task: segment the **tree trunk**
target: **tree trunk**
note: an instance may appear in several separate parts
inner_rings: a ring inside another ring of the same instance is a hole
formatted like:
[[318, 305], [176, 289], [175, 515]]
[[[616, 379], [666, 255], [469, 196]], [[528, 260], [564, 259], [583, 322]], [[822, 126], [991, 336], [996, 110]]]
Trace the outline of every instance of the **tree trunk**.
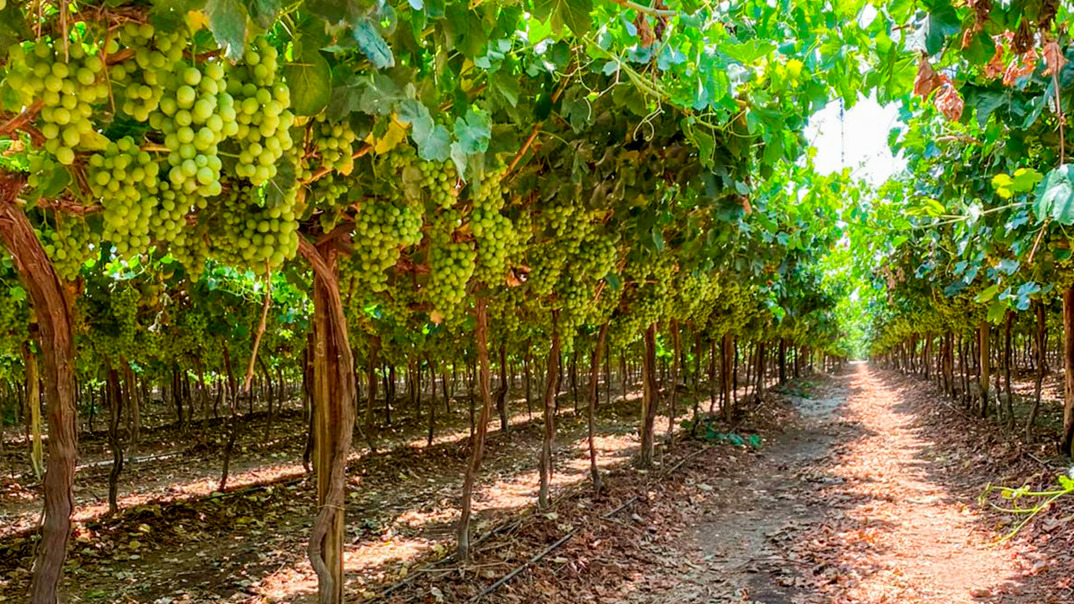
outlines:
[[1036, 327], [1034, 341], [1035, 363], [1035, 382], [1034, 403], [1026, 422], [1025, 435], [1027, 442], [1033, 442], [1033, 430], [1036, 417], [1040, 407], [1045, 366], [1044, 359], [1045, 354], [1046, 338], [1045, 326], [1046, 314], [1044, 303], [1038, 300], [1035, 304], [1036, 320]]
[[[377, 390], [376, 367], [378, 363], [377, 359], [381, 343], [379, 336], [373, 335], [370, 339], [370, 353], [367, 365], [367, 397], [364, 422], [365, 430], [365, 435], [370, 451], [376, 452], [376, 448], [374, 424], [374, 405], [377, 394]], [[355, 392], [357, 396], [357, 388]]]
[[499, 349], [499, 383], [496, 393], [496, 406], [500, 419], [501, 432], [507, 432], [510, 430], [507, 403], [507, 397], [509, 385], [507, 378], [506, 345], [501, 341]]
[[113, 516], [118, 510], [118, 480], [123, 467], [124, 458], [122, 445], [119, 432], [121, 422], [123, 397], [117, 371], [106, 358], [106, 390], [108, 394], [109, 408], [108, 441], [113, 455], [113, 461], [108, 478], [108, 490], [109, 514]]
[[1064, 383], [1065, 387], [1063, 433], [1060, 448], [1062, 454], [1071, 455], [1072, 440], [1074, 440], [1074, 285], [1063, 292], [1063, 317]]
[[656, 345], [655, 341], [656, 323], [648, 326], [644, 332], [643, 381], [642, 419], [641, 434], [641, 448], [639, 460], [639, 467], [648, 468], [652, 466], [654, 453], [654, 433], [655, 419], [659, 402], [659, 394], [656, 379]]
[[710, 403], [709, 414], [714, 414], [717, 400], [717, 394], [718, 384], [716, 378], [716, 366], [717, 352], [716, 341], [714, 338], [710, 343], [710, 354], [708, 371], [710, 395]]
[[676, 416], [680, 367], [681, 363], [680, 331], [678, 321], [673, 318], [670, 323], [672, 342], [672, 363], [670, 379], [669, 396], [669, 416], [666, 440], [669, 451], [674, 443], [674, 431]]
[[558, 329], [559, 310], [552, 310], [552, 326], [551, 339], [546, 376], [546, 387], [544, 397], [544, 431], [539, 464], [540, 484], [538, 498], [538, 509], [547, 509], [550, 503], [550, 483], [552, 472], [552, 449], [554, 433], [555, 406], [560, 374], [560, 339]]
[[589, 402], [587, 413], [587, 427], [591, 477], [595, 493], [599, 494], [602, 488], [602, 483], [597, 463], [597, 455], [595, 445], [595, 413], [599, 398], [598, 385], [601, 360], [608, 327], [608, 322], [602, 324], [593, 347], [590, 369]]
[[457, 529], [458, 556], [461, 562], [468, 563], [470, 559], [469, 527], [471, 514], [473, 488], [483, 459], [485, 441], [491, 413], [492, 399], [490, 392], [490, 366], [487, 343], [487, 321], [486, 302], [483, 297], [478, 297], [476, 304], [476, 323], [475, 336], [480, 374], [479, 385], [482, 402], [480, 418], [472, 444], [471, 457], [464, 479], [461, 517]]
[[779, 342], [778, 359], [778, 366], [779, 384], [782, 385], [786, 383], [786, 353], [787, 347], [785, 338], [780, 338]]
[[527, 414], [528, 419], [532, 419], [532, 408], [531, 367], [532, 360], [527, 352], [523, 361], [524, 379], [525, 395]]
[[38, 370], [37, 358], [28, 341], [23, 346], [24, 369], [26, 386], [26, 406], [29, 412], [26, 414], [30, 451], [31, 468], [36, 479], [40, 480], [45, 472], [43, 456], [40, 381]]
[[437, 403], [436, 392], [436, 369], [431, 360], [427, 360], [429, 367], [429, 372], [431, 376], [431, 388], [429, 404], [428, 423], [427, 446], [431, 447], [434, 441], [435, 423], [436, 407]]
[[979, 385], [981, 392], [981, 407], [980, 412], [982, 418], [987, 417], [989, 401], [990, 380], [990, 324], [984, 321], [979, 327], [978, 347], [980, 368], [979, 381]]
[[1011, 383], [1012, 341], [1012, 328], [1015, 314], [1012, 310], [1007, 312], [1004, 339], [1004, 357], [1003, 361], [1004, 371], [1005, 388], [1007, 397], [1007, 426], [1013, 428], [1015, 420], [1014, 416], [1013, 399], [1013, 393]]
[[338, 285], [336, 251], [328, 244], [318, 248], [300, 238], [300, 252], [313, 268], [315, 275], [313, 293], [314, 378], [313, 395], [315, 402], [315, 465], [317, 476], [317, 494], [319, 511], [312, 527], [308, 548], [311, 565], [319, 577], [318, 600], [320, 604], [342, 604], [344, 583], [343, 570], [345, 469], [353, 432], [356, 393], [354, 385], [354, 362]]
[[47, 469], [44, 479], [44, 514], [42, 524], [42, 537], [38, 544], [34, 563], [30, 600], [32, 604], [55, 604], [67, 547], [71, 527], [70, 517], [73, 507], [72, 485], [77, 455], [77, 417], [75, 395], [73, 325], [68, 299], [62, 283], [26, 216], [15, 202], [24, 183], [22, 177], [4, 173], [0, 177], [0, 242], [11, 256], [36, 317], [43, 368], [49, 432]]
[[721, 366], [720, 370], [721, 378], [721, 394], [722, 406], [721, 410], [725, 421], [729, 422], [731, 420], [732, 408], [733, 350], [732, 352], [734, 338], [730, 332], [727, 332], [723, 335], [721, 349]]

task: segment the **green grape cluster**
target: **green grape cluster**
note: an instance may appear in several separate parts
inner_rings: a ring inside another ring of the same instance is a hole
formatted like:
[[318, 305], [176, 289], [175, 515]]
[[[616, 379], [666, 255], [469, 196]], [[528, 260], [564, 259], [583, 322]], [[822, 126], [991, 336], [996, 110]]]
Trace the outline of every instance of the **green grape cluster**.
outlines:
[[150, 224], [157, 205], [158, 178], [159, 166], [147, 152], [141, 150], [132, 138], [125, 137], [108, 144], [102, 152], [89, 157], [88, 178], [91, 191], [102, 202], [104, 222], [103, 237], [114, 245], [120, 257], [129, 257], [130, 253], [146, 248], [150, 242]]
[[474, 208], [481, 208], [491, 212], [497, 212], [501, 211], [504, 205], [504, 193], [502, 187], [501, 182], [505, 169], [501, 169], [488, 173], [476, 187], [472, 194]]
[[226, 90], [223, 63], [210, 61], [200, 66], [187, 66], [178, 68], [164, 77], [164, 94], [159, 103], [159, 109], [150, 115], [149, 124], [165, 135], [164, 144], [168, 151], [167, 162], [170, 167], [167, 176], [172, 185], [187, 193], [197, 193], [204, 196], [215, 196], [221, 193], [220, 172], [222, 163], [218, 153], [218, 145], [225, 137], [234, 136], [238, 131], [237, 115], [234, 100]]
[[470, 227], [477, 243], [477, 278], [493, 286], [502, 283], [505, 273], [509, 267], [508, 257], [517, 250], [517, 237], [511, 220], [497, 211], [483, 207], [476, 207], [470, 218]]
[[116, 100], [123, 112], [141, 122], [148, 122], [151, 114], [158, 109], [163, 94], [162, 77], [171, 72], [173, 66], [180, 64], [183, 58], [184, 41], [179, 32], [168, 33], [156, 31], [152, 25], [130, 22], [119, 28], [117, 36], [106, 43], [106, 52], [110, 55], [117, 53], [123, 48], [134, 50], [133, 61], [118, 63], [110, 67], [109, 74]]
[[468, 242], [450, 242], [432, 247], [429, 259], [431, 276], [428, 288], [428, 296], [436, 312], [446, 319], [453, 317], [466, 296], [466, 286], [474, 272], [475, 267], [476, 253]]
[[358, 286], [368, 288], [375, 292], [384, 291], [387, 286], [388, 276], [386, 270], [397, 264], [403, 247], [417, 245], [422, 240], [422, 213], [410, 205], [398, 206], [386, 203], [373, 203], [362, 206], [355, 218], [354, 239], [357, 243], [353, 259], [354, 273]]
[[533, 248], [529, 258], [530, 271], [528, 282], [533, 294], [537, 296], [548, 296], [554, 291], [566, 264], [568, 256], [566, 248], [556, 245], [541, 245]]
[[210, 251], [207, 224], [200, 223], [180, 230], [172, 242], [169, 251], [174, 258], [185, 267], [188, 276], [193, 282], [197, 282], [204, 273], [206, 261]]
[[234, 136], [240, 147], [235, 173], [239, 176], [249, 179], [254, 185], [260, 185], [276, 177], [278, 159], [293, 146], [290, 130], [295, 116], [287, 109], [290, 105], [290, 89], [281, 79], [278, 67], [278, 51], [270, 45], [264, 37], [257, 37], [245, 52], [243, 60], [229, 70], [227, 77], [227, 91], [233, 100], [236, 125]]
[[336, 172], [330, 172], [310, 184], [310, 198], [315, 206], [327, 210], [336, 210], [340, 204], [340, 199], [346, 200], [349, 191], [346, 181], [346, 177]]
[[710, 312], [721, 290], [718, 281], [710, 275], [699, 272], [691, 272], [680, 279], [675, 289], [673, 303], [669, 313], [674, 317], [685, 321], [696, 320], [700, 321], [704, 319], [702, 314]]
[[356, 139], [356, 134], [347, 122], [332, 123], [324, 115], [317, 115], [312, 126], [312, 135], [311, 140], [316, 154], [320, 157], [325, 167], [348, 174], [353, 167], [354, 143]]
[[572, 264], [572, 270], [596, 280], [602, 279], [614, 269], [617, 256], [617, 239], [613, 236], [598, 233], [594, 231], [588, 234], [578, 247], [575, 258]]
[[541, 221], [555, 237], [563, 237], [572, 233], [575, 228], [582, 223], [576, 217], [576, 207], [569, 203], [556, 202], [542, 208], [541, 215]]
[[214, 239], [214, 245], [223, 261], [230, 264], [260, 270], [267, 264], [275, 269], [296, 254], [298, 247], [297, 221], [293, 211], [293, 197], [280, 204], [268, 206], [258, 195], [259, 191], [248, 185], [233, 187], [222, 199], [220, 205], [220, 237]]
[[458, 308], [466, 297], [466, 287], [475, 270], [476, 260], [476, 253], [471, 244], [465, 241], [457, 242], [453, 240], [453, 233], [461, 224], [461, 214], [455, 210], [448, 210], [436, 217], [431, 226], [431, 245], [429, 256], [430, 280], [425, 292], [436, 313], [444, 320], [450, 320], [457, 312]]
[[57, 220], [54, 229], [34, 229], [37, 235], [60, 277], [66, 280], [73, 280], [78, 277], [83, 265], [96, 251], [98, 241], [93, 231], [83, 218], [66, 216]]
[[459, 196], [458, 183], [458, 175], [454, 163], [450, 161], [439, 162], [435, 161], [420, 161], [417, 166], [421, 173], [421, 184], [433, 204], [440, 208], [449, 208], [455, 205]]
[[71, 41], [67, 46], [66, 54], [61, 42], [43, 40], [11, 47], [7, 64], [11, 67], [7, 77], [9, 87], [24, 98], [24, 105], [31, 105], [34, 100], [40, 100], [42, 104], [38, 117], [38, 127], [46, 141], [44, 146], [62, 165], [70, 165], [75, 161], [75, 148], [90, 144], [98, 138], [91, 121], [94, 106], [108, 98], [109, 92], [103, 77], [104, 63], [93, 47], [85, 46], [78, 40]]

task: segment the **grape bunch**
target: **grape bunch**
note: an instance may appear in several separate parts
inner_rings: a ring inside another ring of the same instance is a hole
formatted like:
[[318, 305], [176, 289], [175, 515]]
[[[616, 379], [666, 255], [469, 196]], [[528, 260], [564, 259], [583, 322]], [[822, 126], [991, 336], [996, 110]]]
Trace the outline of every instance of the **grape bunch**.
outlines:
[[345, 173], [349, 173], [353, 167], [353, 145], [356, 139], [356, 134], [347, 122], [330, 123], [324, 115], [317, 115], [312, 126], [313, 131], [311, 141], [314, 147], [314, 152], [320, 157], [324, 167]]
[[490, 285], [501, 284], [509, 265], [509, 257], [517, 251], [517, 237], [511, 220], [497, 211], [487, 208], [477, 207], [470, 217], [470, 228], [477, 242], [477, 264], [476, 273], [479, 279]]
[[428, 288], [428, 296], [436, 312], [446, 320], [453, 317], [466, 296], [466, 286], [475, 269], [475, 252], [468, 242], [451, 242], [435, 246], [431, 249], [429, 258], [431, 277]]
[[149, 124], [164, 134], [164, 144], [168, 151], [167, 161], [170, 167], [167, 176], [173, 186], [187, 193], [195, 193], [210, 197], [219, 195], [222, 189], [220, 181], [221, 160], [218, 154], [218, 145], [225, 137], [234, 136], [238, 131], [237, 116], [233, 98], [225, 91], [224, 68], [220, 62], [211, 61], [199, 66], [186, 66], [166, 75], [164, 85], [165, 92], [159, 103], [159, 109], [150, 115]]
[[64, 216], [61, 220], [58, 216], [54, 229], [34, 229], [37, 235], [60, 277], [66, 280], [73, 280], [78, 277], [83, 265], [97, 250], [97, 240], [92, 230], [84, 219], [72, 216]]
[[543, 223], [555, 237], [563, 237], [571, 233], [572, 229], [580, 225], [581, 221], [576, 218], [576, 209], [574, 205], [557, 201], [542, 208], [541, 215], [541, 219]]
[[185, 269], [192, 282], [198, 282], [205, 269], [205, 263], [208, 257], [210, 250], [207, 224], [201, 222], [191, 227], [180, 229], [169, 248], [170, 253]]
[[68, 45], [66, 57], [62, 44], [55, 49], [48, 41], [42, 40], [24, 46], [12, 45], [7, 64], [11, 67], [7, 77], [10, 88], [23, 97], [24, 104], [28, 106], [38, 99], [42, 104], [38, 117], [39, 130], [46, 140], [44, 146], [62, 165], [71, 165], [75, 159], [75, 148], [93, 143], [98, 137], [91, 121], [94, 106], [108, 98], [108, 87], [103, 78], [104, 64], [92, 47], [84, 47], [80, 40], [73, 40]]
[[219, 206], [220, 214], [219, 237], [213, 241], [215, 247], [220, 253], [220, 259], [229, 264], [261, 270], [267, 262], [271, 269], [280, 266], [286, 260], [294, 257], [298, 247], [297, 221], [293, 211], [293, 197], [280, 204], [268, 206], [259, 196], [259, 190], [247, 185], [234, 187], [224, 195]]
[[168, 33], [156, 31], [152, 25], [129, 22], [119, 29], [116, 37], [108, 41], [105, 49], [110, 56], [125, 47], [134, 51], [133, 61], [120, 62], [110, 67], [109, 74], [116, 100], [123, 112], [141, 122], [147, 122], [153, 112], [157, 110], [164, 92], [161, 79], [172, 71], [172, 67], [181, 63], [183, 56], [184, 40], [178, 32]]
[[156, 210], [159, 166], [147, 152], [141, 150], [132, 138], [125, 137], [108, 144], [102, 152], [94, 154], [89, 158], [88, 179], [92, 194], [101, 200], [104, 221], [103, 238], [114, 245], [119, 255], [127, 259], [132, 251], [143, 249], [149, 245], [151, 217]]
[[458, 176], [453, 162], [422, 161], [417, 164], [421, 174], [422, 188], [427, 192], [428, 197], [435, 206], [441, 208], [449, 208], [455, 205], [459, 194], [458, 185]]
[[531, 269], [528, 282], [534, 295], [539, 296], [548, 296], [555, 290], [556, 286], [565, 267], [568, 255], [566, 249], [557, 245], [542, 245], [533, 247], [529, 260], [529, 265]]
[[583, 274], [595, 280], [602, 279], [613, 270], [617, 256], [616, 238], [608, 235], [591, 232], [583, 240], [579, 246], [572, 266], [577, 268], [577, 274]]
[[386, 203], [373, 203], [362, 206], [355, 218], [354, 239], [357, 243], [352, 261], [355, 269], [354, 273], [358, 287], [366, 287], [375, 292], [384, 291], [387, 285], [388, 276], [386, 270], [396, 265], [401, 254], [401, 248], [418, 244], [421, 240], [422, 215], [419, 210], [409, 205], [399, 206]]
[[431, 248], [429, 254], [430, 279], [426, 292], [435, 312], [444, 320], [449, 320], [456, 315], [458, 308], [466, 297], [466, 287], [475, 270], [476, 254], [471, 244], [465, 241], [457, 242], [453, 240], [453, 233], [461, 224], [461, 214], [455, 210], [449, 210], [438, 215], [431, 226]]
[[237, 126], [234, 137], [239, 144], [238, 163], [235, 169], [237, 175], [248, 179], [255, 185], [260, 185], [274, 178], [277, 171], [276, 164], [280, 157], [293, 146], [290, 131], [294, 115], [287, 109], [290, 105], [290, 89], [280, 78], [278, 66], [278, 51], [270, 45], [264, 37], [257, 37], [245, 52], [244, 59], [229, 70], [227, 76], [227, 92], [233, 100]]

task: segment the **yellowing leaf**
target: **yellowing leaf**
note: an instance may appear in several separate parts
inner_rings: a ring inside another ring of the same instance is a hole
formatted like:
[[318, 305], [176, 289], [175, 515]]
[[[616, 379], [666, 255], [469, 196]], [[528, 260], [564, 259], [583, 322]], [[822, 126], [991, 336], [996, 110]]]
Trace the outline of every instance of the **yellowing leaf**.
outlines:
[[383, 137], [377, 140], [373, 150], [378, 154], [386, 153], [394, 148], [401, 142], [406, 139], [407, 134], [406, 127], [393, 118], [393, 119]]
[[195, 32], [208, 27], [209, 19], [207, 13], [200, 11], [187, 11], [186, 20], [188, 26], [192, 32]]

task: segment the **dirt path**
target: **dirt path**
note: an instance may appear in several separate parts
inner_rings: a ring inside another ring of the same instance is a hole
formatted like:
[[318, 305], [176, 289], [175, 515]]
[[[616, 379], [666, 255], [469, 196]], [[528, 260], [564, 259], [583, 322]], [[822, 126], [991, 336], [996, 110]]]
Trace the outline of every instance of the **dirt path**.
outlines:
[[1021, 563], [1007, 549], [990, 545], [995, 533], [987, 530], [966, 490], [954, 484], [936, 461], [942, 447], [933, 442], [906, 398], [906, 384], [869, 365], [858, 362], [837, 378], [820, 380], [808, 395], [792, 397], [801, 419], [766, 447], [753, 464], [730, 476], [715, 476], [702, 489], [716, 493], [705, 506], [704, 519], [684, 536], [680, 560], [669, 560], [660, 576], [642, 583], [630, 601], [641, 603], [738, 602], [943, 602], [1039, 602], [1030, 594], [1020, 594]]

